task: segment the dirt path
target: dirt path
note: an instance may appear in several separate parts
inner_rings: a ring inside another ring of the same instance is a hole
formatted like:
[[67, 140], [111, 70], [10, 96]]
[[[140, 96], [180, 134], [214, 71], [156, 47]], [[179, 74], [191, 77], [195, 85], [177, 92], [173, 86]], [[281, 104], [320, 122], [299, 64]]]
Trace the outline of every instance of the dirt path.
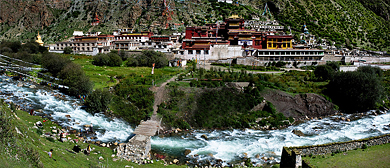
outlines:
[[168, 80], [166, 82], [162, 83], [160, 87], [157, 87], [153, 88], [154, 94], [154, 101], [153, 110], [153, 114], [151, 118], [151, 120], [159, 121], [157, 117], [158, 104], [159, 105], [164, 100], [162, 100], [164, 96], [165, 87], [167, 83], [174, 81], [177, 77], [179, 75], [175, 75], [177, 76], [174, 76]]

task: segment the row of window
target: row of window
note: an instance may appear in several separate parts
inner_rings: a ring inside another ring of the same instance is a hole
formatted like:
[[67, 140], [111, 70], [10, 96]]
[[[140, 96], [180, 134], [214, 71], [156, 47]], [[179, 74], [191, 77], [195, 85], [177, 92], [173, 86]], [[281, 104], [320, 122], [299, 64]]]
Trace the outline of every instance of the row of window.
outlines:
[[258, 51], [258, 54], [259, 56], [264, 55], [324, 55], [324, 53], [323, 52], [313, 51], [302, 51], [304, 52], [298, 51], [278, 51], [274, 52], [264, 51]]
[[268, 43], [268, 47], [271, 48], [290, 48], [291, 47], [290, 43], [276, 44], [278, 43]]
[[[188, 50], [188, 54], [191, 55], [192, 55], [194, 50]], [[209, 50], [204, 50], [204, 54], [208, 55], [209, 54]], [[196, 52], [196, 54], [201, 54], [201, 51], [203, 50], [195, 50]], [[184, 54], [184, 53], [183, 52], [183, 54]]]
[[321, 60], [321, 57], [258, 57], [257, 59], [261, 61], [314, 61]]
[[62, 46], [60, 47], [66, 46], [64, 47], [71, 46], [95, 46], [95, 43], [64, 43], [58, 44], [57, 42], [57, 47]]
[[[83, 47], [79, 48], [76, 48], [76, 51], [88, 51], [93, 48], [87, 47], [85, 48]], [[57, 50], [64, 50], [64, 47], [57, 47]]]

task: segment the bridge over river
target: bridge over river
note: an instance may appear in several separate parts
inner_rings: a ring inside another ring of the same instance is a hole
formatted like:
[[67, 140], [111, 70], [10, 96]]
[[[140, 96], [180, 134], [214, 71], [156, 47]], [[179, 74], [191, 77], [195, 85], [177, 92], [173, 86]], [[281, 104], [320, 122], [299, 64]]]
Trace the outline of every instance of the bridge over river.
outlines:
[[160, 127], [160, 122], [158, 121], [152, 120], [148, 120], [146, 121], [141, 121], [140, 125], [135, 129], [130, 140], [126, 143], [122, 143], [116, 148], [118, 157], [125, 159], [129, 161], [141, 161], [145, 159], [150, 157], [149, 153], [151, 149], [151, 136], [154, 136], [158, 131]]
[[122, 143], [115, 149], [117, 152], [117, 156], [130, 161], [141, 161], [145, 159], [150, 157], [149, 153], [151, 149], [151, 136], [154, 136], [161, 128], [160, 124], [162, 119], [157, 118], [157, 112], [158, 106], [162, 102], [162, 98], [165, 90], [165, 85], [170, 82], [175, 80], [177, 76], [175, 76], [163, 83], [158, 87], [152, 87], [151, 90], [154, 91], [154, 97], [155, 97], [153, 109], [153, 114], [150, 120], [145, 121], [141, 121], [140, 125], [135, 129], [130, 140], [126, 143]]

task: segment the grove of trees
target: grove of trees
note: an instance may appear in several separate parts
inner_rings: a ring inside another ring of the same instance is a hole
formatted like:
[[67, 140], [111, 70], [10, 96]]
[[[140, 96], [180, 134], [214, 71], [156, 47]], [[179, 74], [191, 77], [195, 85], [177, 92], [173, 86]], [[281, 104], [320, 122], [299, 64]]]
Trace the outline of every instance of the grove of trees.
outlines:
[[146, 50], [141, 53], [142, 54], [132, 56], [127, 59], [127, 61], [126, 66], [131, 67], [144, 66], [148, 67], [152, 67], [153, 63], [155, 64], [155, 68], [160, 68], [164, 67], [168, 65], [168, 60], [165, 55], [164, 53], [150, 50]]
[[384, 93], [383, 78], [383, 74], [381, 69], [377, 67], [360, 66], [357, 71], [347, 72], [337, 72], [330, 81], [325, 92], [333, 101], [336, 104], [344, 111], [348, 112], [365, 111], [377, 108], [378, 103], [380, 103], [383, 99]]

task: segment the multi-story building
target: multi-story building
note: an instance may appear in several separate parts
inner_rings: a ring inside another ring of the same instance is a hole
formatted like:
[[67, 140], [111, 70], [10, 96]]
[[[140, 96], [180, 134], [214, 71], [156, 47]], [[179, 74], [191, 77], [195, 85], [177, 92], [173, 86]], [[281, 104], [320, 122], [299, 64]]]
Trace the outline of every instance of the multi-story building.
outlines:
[[69, 41], [63, 42], [57, 42], [55, 46], [54, 47], [54, 52], [63, 51], [65, 47], [71, 47], [74, 53], [90, 55], [95, 55], [99, 53], [104, 53], [108, 52], [112, 49], [113, 49], [112, 45], [115, 36], [111, 35], [102, 35], [101, 36], [99, 32], [95, 33], [87, 33], [87, 35], [83, 36], [74, 36], [74, 38]]
[[234, 15], [224, 20], [223, 24], [208, 24], [204, 26], [194, 27], [187, 27], [185, 39], [183, 41], [181, 50], [175, 51], [175, 56], [184, 59], [197, 59], [203, 61], [215, 61], [223, 59], [228, 59], [250, 57], [254, 57], [258, 60], [264, 61], [285, 60], [283, 61], [305, 60], [309, 61], [310, 60], [316, 61], [321, 60], [324, 55], [324, 50], [308, 50], [303, 48], [299, 49], [293, 46], [293, 35], [287, 35], [281, 31], [285, 28], [276, 21], [263, 22], [259, 21], [259, 24], [265, 24], [269, 27], [250, 27], [247, 22], [236, 15]]

